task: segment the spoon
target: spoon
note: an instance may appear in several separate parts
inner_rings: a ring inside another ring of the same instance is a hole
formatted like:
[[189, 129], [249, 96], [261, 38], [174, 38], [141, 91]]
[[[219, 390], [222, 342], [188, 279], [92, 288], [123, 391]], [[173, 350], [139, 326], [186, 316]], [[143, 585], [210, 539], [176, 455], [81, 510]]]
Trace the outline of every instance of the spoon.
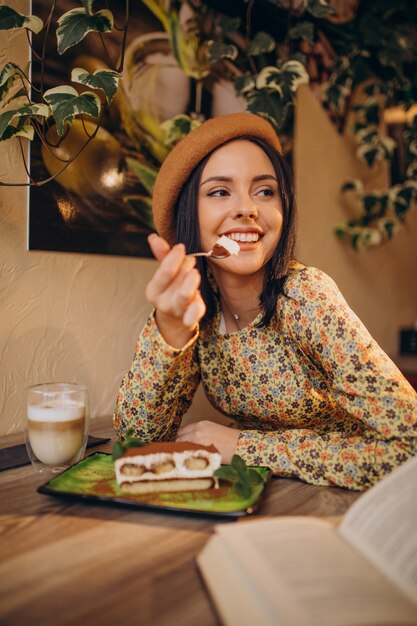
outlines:
[[232, 254], [222, 246], [215, 244], [211, 250], [207, 252], [203, 252], [191, 253], [187, 256], [202, 257], [210, 257], [214, 259], [223, 259], [228, 257]]
[[189, 257], [190, 256], [201, 256], [210, 257], [214, 259], [223, 259], [228, 257], [231, 255], [236, 255], [240, 252], [239, 244], [235, 241], [234, 241], [223, 235], [216, 242], [211, 250], [207, 252], [190, 253]]

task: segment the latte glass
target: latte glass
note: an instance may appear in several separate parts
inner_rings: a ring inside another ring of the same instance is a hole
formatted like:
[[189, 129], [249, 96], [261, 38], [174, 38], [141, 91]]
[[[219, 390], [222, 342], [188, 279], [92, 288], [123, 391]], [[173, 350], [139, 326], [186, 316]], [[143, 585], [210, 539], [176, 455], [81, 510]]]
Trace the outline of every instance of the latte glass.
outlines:
[[57, 473], [62, 471], [82, 459], [85, 452], [88, 437], [89, 423], [89, 408], [87, 387], [79, 384], [59, 382], [61, 383], [46, 383], [29, 387], [27, 398], [26, 443], [29, 457], [34, 468], [39, 472], [49, 473]]

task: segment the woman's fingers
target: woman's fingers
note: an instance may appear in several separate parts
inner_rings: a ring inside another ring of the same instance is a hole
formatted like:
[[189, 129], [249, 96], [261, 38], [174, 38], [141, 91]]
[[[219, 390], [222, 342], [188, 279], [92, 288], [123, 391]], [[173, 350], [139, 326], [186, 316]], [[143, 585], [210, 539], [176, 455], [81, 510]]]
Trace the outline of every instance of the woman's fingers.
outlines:
[[170, 248], [169, 244], [163, 238], [159, 236], [155, 233], [153, 233], [148, 236], [148, 243], [150, 247], [153, 254], [158, 261], [162, 261], [169, 252]]
[[182, 320], [183, 324], [188, 328], [193, 329], [199, 322], [203, 317], [206, 311], [206, 307], [204, 302], [199, 292], [196, 297], [189, 305], [186, 310]]
[[187, 307], [194, 299], [197, 295], [201, 279], [199, 272], [194, 268], [186, 267], [179, 272], [175, 278], [158, 298], [158, 308], [165, 313], [170, 313], [178, 317], [182, 318]]
[[186, 256], [184, 247], [180, 244], [172, 249], [162, 260], [160, 266], [147, 286], [146, 295], [148, 299], [161, 313], [182, 319], [186, 312], [189, 305], [198, 297], [198, 304], [191, 309], [186, 318], [187, 326], [192, 326], [195, 319], [200, 320], [205, 308], [198, 291], [201, 280], [201, 276], [195, 267], [195, 258]]
[[186, 256], [184, 244], [178, 244], [171, 249], [164, 239], [155, 234], [152, 234], [147, 238], [154, 257], [161, 263], [146, 289], [146, 297], [161, 314], [174, 317], [180, 320], [185, 327], [193, 329], [205, 314], [206, 308], [199, 291], [201, 279], [200, 273], [195, 268], [195, 258]]
[[195, 262], [194, 257], [185, 257], [185, 249], [182, 244], [178, 244], [171, 249], [164, 257], [161, 261], [160, 265], [148, 285], [146, 292], [147, 297], [154, 305], [158, 305], [156, 301], [160, 295], [165, 292], [177, 276], [181, 269], [188, 272], [194, 266]]

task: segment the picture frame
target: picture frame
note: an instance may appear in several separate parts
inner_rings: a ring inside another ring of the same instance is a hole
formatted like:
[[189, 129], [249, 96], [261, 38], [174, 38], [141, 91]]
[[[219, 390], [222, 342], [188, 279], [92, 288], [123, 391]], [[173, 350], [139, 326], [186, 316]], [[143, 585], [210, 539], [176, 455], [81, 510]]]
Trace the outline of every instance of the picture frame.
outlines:
[[[50, 151], [37, 136], [31, 143], [30, 160], [30, 173], [33, 180], [29, 190], [28, 250], [37, 250], [142, 257], [152, 257], [146, 238], [153, 230], [150, 213], [150, 198], [144, 215], [142, 206], [125, 200], [130, 197], [135, 197], [146, 192], [127, 164], [128, 158], [141, 159], [142, 145], [134, 142], [124, 126], [129, 113], [121, 112], [116, 96], [105, 114], [97, 134], [84, 151], [58, 176], [54, 178], [61, 162], [50, 163]], [[53, 15], [46, 43], [43, 84], [44, 91], [58, 85], [71, 84], [71, 72], [74, 67], [82, 66], [92, 73], [95, 66], [101, 67], [107, 54], [114, 60], [120, 59], [121, 35], [117, 28], [105, 36], [105, 50], [97, 33], [88, 34], [81, 43], [68, 50], [61, 56], [57, 53], [56, 36], [56, 19]], [[150, 33], [159, 32], [163, 38], [160, 23], [139, 3], [135, 3], [130, 10], [125, 52], [139, 38], [148, 38]], [[95, 129], [97, 121], [77, 118], [61, 145], [76, 152], [80, 144]], [[40, 85], [41, 69], [37, 54], [43, 42], [34, 36], [32, 42], [32, 81], [34, 85]], [[33, 0], [31, 11], [45, 22], [51, 5], [40, 0]], [[116, 4], [110, 8], [114, 11], [115, 25], [123, 23], [125, 6]], [[59, 15], [74, 8], [74, 4], [68, 0], [60, 0]], [[49, 146], [57, 145], [56, 133]], [[76, 138], [83, 134], [84, 139]], [[156, 161], [153, 166], [160, 167]]]

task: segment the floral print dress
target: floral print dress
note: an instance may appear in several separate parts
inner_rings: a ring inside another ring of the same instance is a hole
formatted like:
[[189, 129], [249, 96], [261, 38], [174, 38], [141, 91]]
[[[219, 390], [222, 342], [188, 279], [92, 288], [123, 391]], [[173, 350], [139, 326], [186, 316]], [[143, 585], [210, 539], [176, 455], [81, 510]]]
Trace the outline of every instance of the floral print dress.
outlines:
[[139, 337], [132, 367], [123, 379], [114, 416], [114, 427], [120, 439], [130, 429], [146, 441], [173, 440], [201, 380], [207, 397], [216, 409], [235, 420], [241, 432], [236, 451], [248, 464], [269, 466], [279, 475], [296, 477], [315, 485], [334, 485], [363, 491], [417, 452], [417, 394], [348, 306], [334, 282], [322, 271], [294, 262], [278, 301], [276, 313], [267, 327], [257, 328], [262, 312], [247, 328], [225, 335], [219, 333], [220, 313], [194, 336], [182, 350], [174, 349], [164, 341], [151, 315]]

